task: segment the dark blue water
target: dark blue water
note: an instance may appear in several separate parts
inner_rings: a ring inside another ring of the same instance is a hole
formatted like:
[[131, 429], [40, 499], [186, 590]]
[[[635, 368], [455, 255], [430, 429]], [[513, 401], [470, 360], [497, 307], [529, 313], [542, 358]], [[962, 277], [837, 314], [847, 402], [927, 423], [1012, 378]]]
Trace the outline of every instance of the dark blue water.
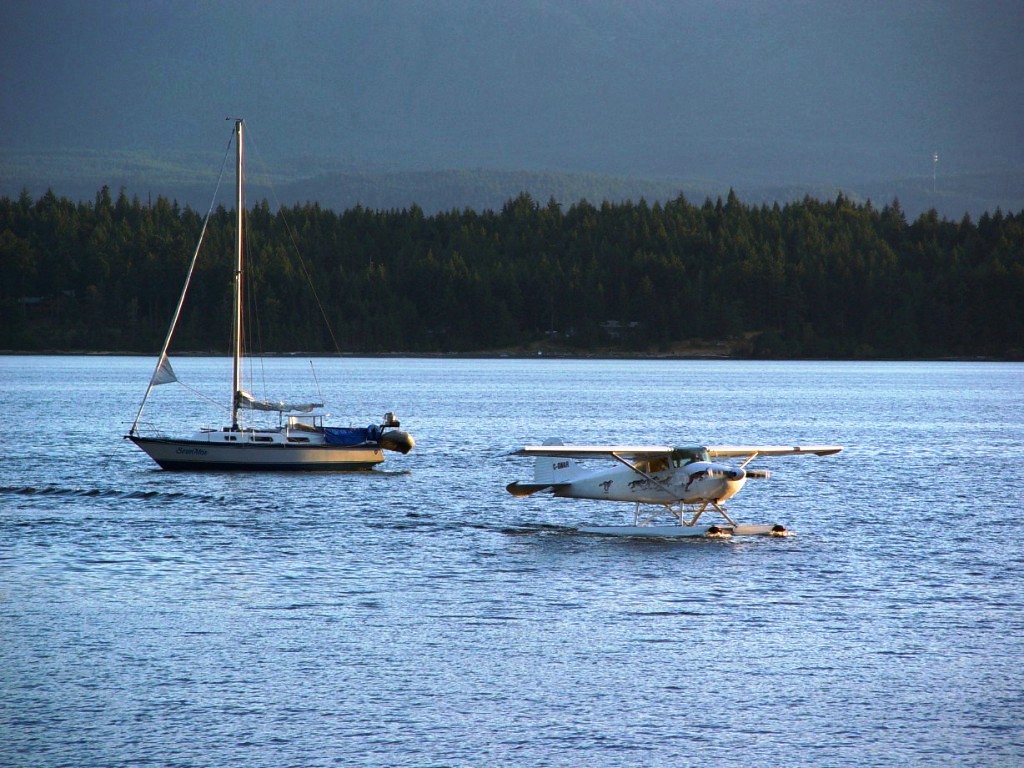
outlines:
[[[0, 357], [0, 390], [9, 428], [0, 468], [0, 766], [763, 766], [1024, 765], [1024, 532], [1024, 366], [1016, 364], [366, 360], [317, 360], [320, 387], [342, 423], [364, 425], [395, 409], [419, 444], [410, 456], [391, 454], [382, 471], [350, 475], [165, 474], [123, 439], [155, 362], [149, 359]], [[630, 510], [611, 504], [506, 495], [504, 484], [531, 476], [530, 461], [498, 456], [502, 450], [551, 437], [573, 442], [838, 443], [847, 447], [839, 456], [778, 458], [754, 463], [775, 470], [771, 481], [751, 483], [729, 506], [740, 522], [782, 522], [798, 534], [788, 539], [662, 542], [587, 537], [572, 530], [580, 522], [626, 522]], [[217, 408], [169, 384], [143, 418], [166, 426], [222, 423]], [[227, 399], [223, 360], [175, 360], [178, 376], [220, 401]], [[268, 360], [263, 375], [272, 383], [308, 379], [308, 360]]]

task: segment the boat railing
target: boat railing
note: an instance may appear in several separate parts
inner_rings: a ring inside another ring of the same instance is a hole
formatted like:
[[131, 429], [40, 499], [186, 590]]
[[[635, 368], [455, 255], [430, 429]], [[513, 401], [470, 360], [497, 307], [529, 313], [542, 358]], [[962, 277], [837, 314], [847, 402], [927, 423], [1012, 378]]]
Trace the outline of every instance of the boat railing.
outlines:
[[158, 439], [169, 439], [170, 435], [164, 430], [152, 423], [148, 422], [137, 422], [129, 432], [130, 435]]

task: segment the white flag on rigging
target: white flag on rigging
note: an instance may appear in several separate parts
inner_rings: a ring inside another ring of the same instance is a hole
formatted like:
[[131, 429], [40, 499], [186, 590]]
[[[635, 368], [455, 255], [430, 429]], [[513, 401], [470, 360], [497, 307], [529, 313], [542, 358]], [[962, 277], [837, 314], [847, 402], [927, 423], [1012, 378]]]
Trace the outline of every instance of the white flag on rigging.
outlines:
[[177, 381], [176, 376], [166, 355], [162, 355], [159, 363], [151, 379], [151, 385], [155, 386], [163, 384], [170, 383]]

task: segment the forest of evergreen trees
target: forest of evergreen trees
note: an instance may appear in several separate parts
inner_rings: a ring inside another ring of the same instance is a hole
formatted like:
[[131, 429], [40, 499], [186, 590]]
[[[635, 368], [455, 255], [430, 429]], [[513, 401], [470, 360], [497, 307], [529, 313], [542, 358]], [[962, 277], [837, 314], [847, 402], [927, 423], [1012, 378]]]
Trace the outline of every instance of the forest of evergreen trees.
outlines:
[[[929, 357], [1024, 358], [1024, 214], [985, 213], [978, 221], [942, 219], [933, 211], [908, 222], [897, 201], [879, 208], [843, 198], [758, 207], [742, 204], [735, 196], [695, 205], [680, 197], [667, 203], [541, 204], [523, 193], [496, 211], [453, 211], [428, 217], [418, 208], [378, 211], [357, 207], [339, 214], [310, 203], [273, 212], [265, 201], [254, 206], [248, 218], [249, 297], [257, 302], [248, 334], [265, 352], [452, 353], [522, 349], [542, 341], [581, 352], [663, 353], [693, 339], [725, 341], [735, 353], [757, 357], [924, 358]], [[202, 226], [203, 214], [160, 197], [148, 204], [102, 189], [92, 202], [74, 202], [52, 194], [0, 199], [0, 349], [14, 351], [159, 351]], [[224, 353], [228, 348], [234, 218], [231, 210], [215, 209], [173, 349]]]

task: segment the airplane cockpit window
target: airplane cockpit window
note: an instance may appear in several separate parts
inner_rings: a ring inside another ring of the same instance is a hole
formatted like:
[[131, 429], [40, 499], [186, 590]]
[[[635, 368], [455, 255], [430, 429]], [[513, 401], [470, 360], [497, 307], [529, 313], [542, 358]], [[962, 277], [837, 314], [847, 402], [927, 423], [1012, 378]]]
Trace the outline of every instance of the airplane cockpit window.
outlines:
[[709, 456], [707, 452], [704, 448], [677, 448], [673, 450], [671, 455], [673, 466], [678, 467], [685, 466], [691, 463], [699, 461], [709, 461]]

